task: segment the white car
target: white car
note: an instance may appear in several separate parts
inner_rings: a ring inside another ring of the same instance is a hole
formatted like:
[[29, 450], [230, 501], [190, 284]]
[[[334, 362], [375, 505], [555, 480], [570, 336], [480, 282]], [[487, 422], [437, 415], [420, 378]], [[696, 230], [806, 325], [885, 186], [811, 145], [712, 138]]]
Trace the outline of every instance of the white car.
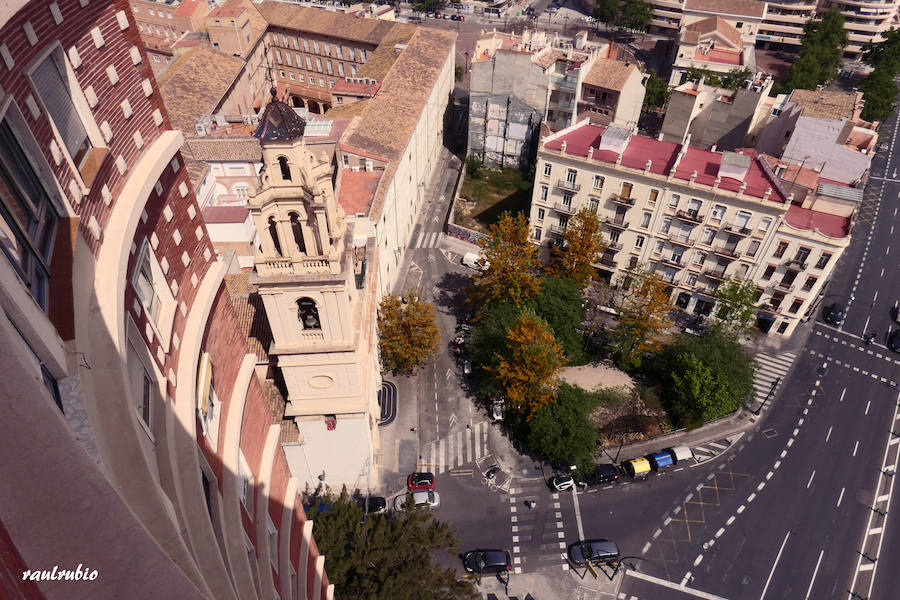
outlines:
[[399, 511], [403, 510], [408, 497], [412, 497], [415, 508], [423, 507], [427, 508], [438, 507], [440, 504], [440, 497], [437, 491], [431, 490], [422, 490], [399, 495], [395, 498], [394, 505], [395, 510]]
[[585, 487], [582, 482], [576, 482], [574, 478], [570, 475], [559, 475], [550, 479], [549, 484], [553, 490], [558, 492], [572, 489], [576, 486]]

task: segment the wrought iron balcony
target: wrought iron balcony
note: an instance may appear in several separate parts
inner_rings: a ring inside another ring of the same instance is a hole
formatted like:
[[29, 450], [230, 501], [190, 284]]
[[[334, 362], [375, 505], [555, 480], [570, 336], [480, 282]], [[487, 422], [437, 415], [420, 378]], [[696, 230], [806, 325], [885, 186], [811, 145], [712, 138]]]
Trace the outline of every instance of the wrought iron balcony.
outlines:
[[795, 287], [794, 285], [780, 281], [775, 284], [775, 288], [779, 291], [789, 293], [793, 291]]
[[676, 217], [682, 220], [695, 223], [701, 223], [705, 218], [705, 214], [701, 214], [696, 210], [677, 210], [676, 213]]
[[613, 267], [613, 268], [617, 267], [617, 264], [613, 257], [605, 256], [605, 255], [600, 258], [599, 263], [605, 266]]
[[713, 279], [722, 280], [726, 278], [725, 269], [723, 268], [711, 268], [713, 269], [707, 269], [702, 273], [707, 277]]
[[745, 226], [740, 226], [736, 224], [732, 223], [724, 226], [724, 230], [730, 233], [742, 236], [747, 236], [751, 234], [752, 230]]
[[550, 227], [551, 232], [558, 234], [564, 234], [567, 230], [567, 226], [562, 226], [554, 224], [551, 224]]
[[734, 259], [739, 258], [740, 254], [737, 250], [736, 247], [730, 246], [717, 245], [712, 248], [713, 252], [719, 255]]
[[676, 244], [684, 246], [689, 246], [693, 245], [694, 241], [693, 237], [689, 235], [685, 234], [677, 233], [669, 233], [668, 236], [669, 241]]
[[554, 208], [556, 211], [568, 214], [574, 214], [578, 211], [574, 208], [570, 202], [569, 204], [563, 203], [555, 203]]
[[613, 194], [609, 197], [614, 203], [622, 205], [629, 207], [633, 206], [635, 202], [635, 198], [623, 196], [620, 194]]
[[606, 217], [602, 220], [607, 226], [618, 229], [627, 229], [630, 224], [620, 217]]
[[789, 267], [795, 267], [800, 270], [806, 270], [808, 266], [808, 262], [804, 260], [799, 259], [795, 257], [796, 258], [789, 259], [783, 262], [782, 264]]
[[620, 242], [614, 242], [610, 241], [610, 242], [606, 244], [606, 249], [610, 251], [615, 252], [620, 251], [623, 247], [622, 243]]
[[581, 190], [581, 185], [577, 183], [569, 181], [565, 179], [558, 179], [556, 183], [557, 187], [568, 191], [577, 192]]
[[684, 268], [686, 265], [682, 261], [682, 257], [662, 257], [660, 260], [663, 264], [680, 269]]

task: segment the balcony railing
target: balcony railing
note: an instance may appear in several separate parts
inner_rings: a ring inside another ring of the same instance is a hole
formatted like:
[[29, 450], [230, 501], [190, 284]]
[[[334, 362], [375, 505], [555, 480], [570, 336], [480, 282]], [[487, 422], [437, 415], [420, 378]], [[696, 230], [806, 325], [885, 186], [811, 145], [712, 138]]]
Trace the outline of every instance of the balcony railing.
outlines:
[[694, 240], [692, 236], [686, 234], [678, 233], [669, 233], [668, 236], [669, 241], [676, 244], [684, 246], [689, 246], [693, 244]]
[[676, 213], [676, 217], [683, 220], [695, 223], [700, 223], [705, 219], [705, 214], [701, 215], [698, 210], [678, 210]]
[[564, 234], [567, 230], [567, 226], [562, 226], [554, 224], [551, 224], [550, 227], [551, 232], [558, 234]]
[[617, 252], [621, 250], [623, 246], [621, 242], [614, 242], [610, 241], [610, 242], [606, 244], [606, 249], [613, 252]]
[[620, 229], [627, 229], [630, 224], [620, 217], [606, 217], [602, 220], [607, 226]]
[[614, 203], [619, 204], [630, 207], [634, 205], [635, 201], [635, 198], [630, 197], [619, 194], [614, 194], [609, 197]]
[[617, 267], [617, 264], [613, 257], [602, 256], [599, 261], [600, 264], [611, 267]]
[[731, 258], [738, 258], [740, 254], [735, 247], [725, 246], [719, 245], [713, 247], [713, 252], [718, 255], [725, 256]]
[[787, 260], [783, 262], [784, 265], [790, 267], [795, 267], [801, 270], [806, 270], [808, 265], [807, 261], [796, 258], [792, 258]]
[[720, 280], [724, 279], [726, 276], [724, 268], [711, 268], [713, 269], [708, 269], [703, 272], [704, 275], [709, 278]]
[[736, 234], [742, 236], [747, 236], [751, 234], [752, 230], [745, 226], [740, 226], [736, 224], [732, 223], [730, 224], [726, 224], [723, 229], [728, 232]]
[[789, 283], [785, 283], [784, 281], [780, 281], [775, 284], [775, 288], [781, 291], [789, 293], [794, 290], [795, 286]]
[[570, 204], [562, 203], [555, 203], [554, 207], [556, 211], [568, 214], [574, 214], [578, 211]]
[[569, 181], [565, 179], [557, 179], [557, 187], [568, 191], [577, 192], [581, 190], [581, 185], [577, 183]]
[[681, 269], [686, 266], [682, 261], [681, 257], [662, 257], [661, 260], [663, 264]]

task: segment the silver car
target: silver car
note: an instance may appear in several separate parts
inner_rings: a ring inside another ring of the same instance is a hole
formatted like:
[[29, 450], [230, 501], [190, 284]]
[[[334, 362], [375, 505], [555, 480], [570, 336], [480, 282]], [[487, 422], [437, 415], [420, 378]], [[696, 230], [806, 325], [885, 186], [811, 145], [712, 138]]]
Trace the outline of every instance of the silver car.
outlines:
[[395, 510], [400, 511], [404, 509], [408, 497], [411, 497], [415, 508], [423, 507], [428, 508], [438, 507], [440, 504], [440, 497], [437, 491], [431, 490], [422, 490], [399, 495], [395, 498], [394, 505]]

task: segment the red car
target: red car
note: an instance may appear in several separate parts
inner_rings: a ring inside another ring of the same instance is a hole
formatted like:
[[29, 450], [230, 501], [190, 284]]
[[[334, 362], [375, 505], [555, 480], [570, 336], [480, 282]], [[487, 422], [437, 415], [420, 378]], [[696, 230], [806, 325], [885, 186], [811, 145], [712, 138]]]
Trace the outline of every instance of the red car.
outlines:
[[429, 472], [417, 472], [409, 475], [407, 481], [408, 489], [412, 491], [423, 490], [429, 490], [434, 489], [434, 475]]

